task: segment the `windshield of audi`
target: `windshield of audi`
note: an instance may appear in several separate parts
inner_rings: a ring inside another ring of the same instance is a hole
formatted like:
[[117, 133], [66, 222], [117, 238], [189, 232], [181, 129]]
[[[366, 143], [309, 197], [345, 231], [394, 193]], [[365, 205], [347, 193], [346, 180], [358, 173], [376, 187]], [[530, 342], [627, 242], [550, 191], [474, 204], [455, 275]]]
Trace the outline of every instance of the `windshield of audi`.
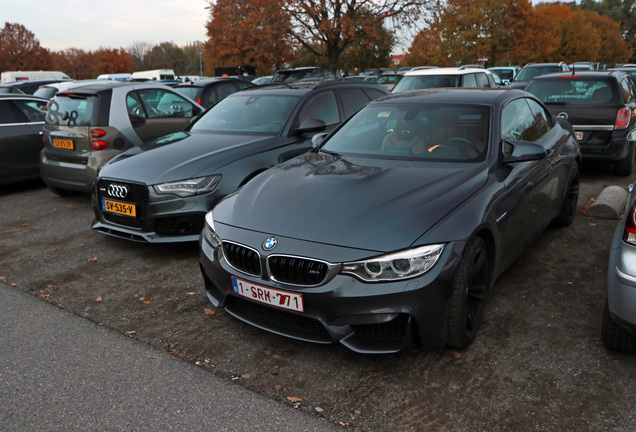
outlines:
[[224, 99], [208, 111], [191, 127], [190, 131], [221, 132], [238, 132], [243, 133], [247, 132], [273, 134], [279, 133], [286, 123], [299, 100], [300, 96], [277, 95], [273, 94], [262, 95], [249, 93], [232, 95]]
[[331, 153], [380, 158], [431, 161], [473, 162], [484, 160], [487, 151], [489, 116], [490, 110], [487, 106], [439, 104], [403, 103], [397, 104], [380, 103], [369, 105], [357, 114], [320, 147], [320, 151]]

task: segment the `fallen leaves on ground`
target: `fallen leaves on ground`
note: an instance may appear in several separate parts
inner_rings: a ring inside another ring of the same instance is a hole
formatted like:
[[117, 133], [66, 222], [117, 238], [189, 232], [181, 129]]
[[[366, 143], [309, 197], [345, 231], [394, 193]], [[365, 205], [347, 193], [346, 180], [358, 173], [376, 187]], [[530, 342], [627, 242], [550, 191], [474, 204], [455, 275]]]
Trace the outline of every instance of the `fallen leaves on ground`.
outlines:
[[128, 335], [131, 335], [136, 334], [136, 331], [132, 330], [130, 331], [128, 331], [124, 332]]
[[32, 224], [28, 222], [24, 223], [20, 226], [24, 227], [28, 227]]
[[209, 316], [214, 315], [216, 313], [215, 310], [214, 310], [210, 308], [204, 308], [204, 313]]
[[293, 403], [297, 402], [301, 402], [303, 399], [299, 397], [289, 396], [286, 399]]
[[194, 295], [197, 293], [195, 292], [188, 292], [185, 294], [190, 295]]
[[95, 257], [90, 258], [89, 257], [88, 262], [94, 262], [98, 260], [99, 259], [95, 256]]
[[589, 208], [594, 202], [597, 198], [596, 196], [593, 196], [583, 209], [581, 211], [582, 214], [586, 214], [586, 213]]
[[101, 302], [103, 301], [103, 297], [102, 296], [98, 296], [95, 300], [97, 302]]
[[462, 355], [460, 352], [455, 351], [451, 351], [451, 353], [454, 357], [459, 359], [460, 357], [461, 359]]

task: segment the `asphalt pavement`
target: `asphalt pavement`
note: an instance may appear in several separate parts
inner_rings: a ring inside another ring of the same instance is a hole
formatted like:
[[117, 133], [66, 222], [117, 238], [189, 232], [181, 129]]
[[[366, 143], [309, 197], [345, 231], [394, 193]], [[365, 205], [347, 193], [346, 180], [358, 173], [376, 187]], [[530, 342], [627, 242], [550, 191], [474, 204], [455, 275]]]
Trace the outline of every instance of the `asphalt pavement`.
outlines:
[[327, 421], [264, 397], [214, 375], [208, 371], [107, 328], [103, 327], [0, 282], [0, 431], [255, 431], [335, 431], [343, 429]]

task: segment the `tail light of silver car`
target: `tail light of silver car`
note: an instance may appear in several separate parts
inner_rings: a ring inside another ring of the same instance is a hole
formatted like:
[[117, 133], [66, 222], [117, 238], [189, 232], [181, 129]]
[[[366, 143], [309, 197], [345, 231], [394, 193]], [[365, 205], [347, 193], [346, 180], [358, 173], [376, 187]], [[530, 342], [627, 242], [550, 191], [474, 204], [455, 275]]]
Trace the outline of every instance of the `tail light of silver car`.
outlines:
[[623, 107], [618, 111], [614, 128], [617, 130], [625, 129], [629, 126], [631, 118], [631, 110], [627, 107]]
[[623, 241], [629, 244], [636, 246], [636, 200], [632, 205], [627, 215], [624, 232], [623, 233]]
[[91, 147], [95, 150], [101, 150], [106, 148], [110, 145], [107, 141], [99, 139], [106, 135], [106, 131], [102, 129], [91, 129], [90, 135], [93, 140], [91, 143]]

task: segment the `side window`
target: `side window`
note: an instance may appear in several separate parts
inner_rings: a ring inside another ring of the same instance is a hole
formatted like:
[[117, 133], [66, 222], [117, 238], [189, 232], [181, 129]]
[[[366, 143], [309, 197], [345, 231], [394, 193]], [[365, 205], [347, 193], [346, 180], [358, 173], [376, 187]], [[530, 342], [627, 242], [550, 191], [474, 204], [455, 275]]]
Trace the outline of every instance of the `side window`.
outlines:
[[46, 107], [46, 103], [39, 101], [19, 100], [15, 100], [14, 103], [18, 108], [26, 117], [31, 122], [45, 122]]
[[299, 126], [306, 120], [310, 118], [315, 118], [324, 121], [326, 125], [332, 125], [339, 122], [339, 118], [337, 105], [334, 93], [332, 91], [328, 91], [316, 95], [310, 98], [303, 107], [299, 115], [297, 125]]
[[339, 91], [340, 99], [343, 105], [344, 109], [344, 117], [347, 118], [352, 115], [367, 104], [370, 100], [368, 96], [364, 92], [362, 89], [343, 89]]
[[378, 90], [370, 88], [371, 89], [365, 89], [365, 93], [368, 95], [371, 100], [373, 100], [377, 99], [386, 95], [386, 94]]
[[216, 104], [221, 100], [233, 93], [236, 92], [236, 88], [234, 87], [233, 83], [229, 82], [219, 83], [215, 88], [215, 91], [209, 93], [208, 101], [212, 104]]
[[630, 78], [626, 78], [621, 81], [621, 88], [624, 102], [627, 103], [631, 102], [634, 98], [633, 88], [632, 87], [629, 82]]
[[538, 138], [538, 133], [534, 122], [534, 118], [530, 109], [524, 98], [514, 100], [504, 107], [502, 114], [501, 125], [501, 135], [504, 155], [511, 155], [511, 148], [505, 144], [505, 140], [521, 140], [535, 142]]
[[137, 93], [136, 92], [132, 92], [127, 94], [126, 100], [127, 110], [130, 116], [135, 116], [144, 118], [148, 118], [144, 110], [141, 102]]
[[10, 101], [0, 101], [0, 124], [4, 124], [19, 123], [10, 105]]
[[475, 76], [475, 74], [466, 74], [464, 75], [463, 76], [462, 83], [462, 87], [468, 88], [477, 87], [477, 82]]
[[535, 124], [537, 128], [538, 137], [541, 137], [547, 133], [551, 128], [550, 116], [541, 105], [534, 100], [530, 99], [527, 99], [528, 104], [533, 115]]
[[479, 87], [490, 87], [488, 79], [485, 73], [477, 73], [476, 76], [476, 86]]
[[143, 106], [149, 119], [158, 118], [188, 118], [196, 115], [195, 108], [191, 103], [178, 94], [161, 89], [147, 89], [138, 91], [139, 96], [143, 104]]

